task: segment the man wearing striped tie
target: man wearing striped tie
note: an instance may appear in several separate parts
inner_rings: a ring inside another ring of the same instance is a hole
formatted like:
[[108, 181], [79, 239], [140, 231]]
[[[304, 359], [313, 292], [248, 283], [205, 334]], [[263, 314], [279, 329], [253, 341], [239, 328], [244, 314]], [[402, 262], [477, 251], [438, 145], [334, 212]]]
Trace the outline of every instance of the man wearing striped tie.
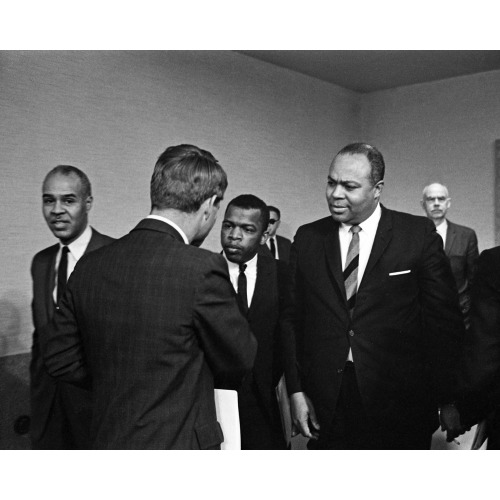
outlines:
[[456, 372], [464, 328], [459, 307], [456, 285], [438, 234], [429, 219], [387, 209], [380, 204], [385, 168], [383, 156], [376, 148], [364, 143], [354, 143], [343, 148], [332, 161], [327, 180], [326, 197], [331, 216], [300, 227], [294, 239], [290, 259], [293, 278], [294, 313], [289, 322], [291, 343], [287, 348], [286, 379], [291, 401], [294, 429], [310, 439], [308, 447], [314, 449], [429, 449], [433, 433], [441, 423], [450, 440], [460, 429], [459, 415], [453, 404], [456, 397]]

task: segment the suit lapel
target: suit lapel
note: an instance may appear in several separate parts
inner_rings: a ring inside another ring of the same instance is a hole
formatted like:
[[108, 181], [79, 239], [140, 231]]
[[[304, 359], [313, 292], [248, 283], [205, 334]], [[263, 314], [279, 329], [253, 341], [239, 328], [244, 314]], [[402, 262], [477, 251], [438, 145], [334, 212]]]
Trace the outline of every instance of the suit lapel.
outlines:
[[45, 297], [45, 304], [47, 316], [49, 320], [52, 318], [55, 309], [55, 305], [53, 297], [53, 293], [55, 285], [55, 271], [56, 257], [59, 249], [59, 245], [57, 244], [52, 247], [53, 250], [45, 263], [46, 267], [44, 271], [44, 275], [45, 291], [44, 295]]
[[324, 240], [324, 248], [327, 265], [333, 277], [341, 297], [342, 297], [346, 306], [347, 302], [345, 288], [342, 271], [342, 264], [340, 248], [340, 243], [338, 234], [339, 228], [339, 224], [332, 219], [333, 225], [332, 229], [327, 231]]
[[372, 248], [368, 262], [360, 285], [361, 288], [368, 278], [369, 280], [369, 274], [381, 257], [392, 238], [392, 216], [388, 210], [381, 206], [382, 212]]
[[273, 271], [273, 260], [258, 254], [257, 263], [257, 277], [254, 292], [248, 313], [249, 317], [261, 308], [261, 304], [265, 299], [269, 286], [269, 277]]
[[454, 225], [448, 221], [447, 233], [446, 234], [445, 252], [447, 256], [449, 256], [455, 240], [456, 238], [456, 231]]

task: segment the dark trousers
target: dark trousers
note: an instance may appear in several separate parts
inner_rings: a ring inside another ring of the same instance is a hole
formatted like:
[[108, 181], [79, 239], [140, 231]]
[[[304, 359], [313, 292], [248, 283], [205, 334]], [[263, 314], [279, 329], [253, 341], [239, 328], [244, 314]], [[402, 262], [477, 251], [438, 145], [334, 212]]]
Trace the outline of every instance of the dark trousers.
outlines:
[[238, 392], [240, 424], [241, 440], [241, 450], [272, 450], [287, 449], [282, 430], [277, 401], [272, 399], [273, 406], [269, 410], [264, 406], [252, 376], [247, 378]]
[[366, 414], [359, 391], [354, 364], [347, 361], [344, 371], [339, 396], [335, 413], [332, 423], [321, 433], [318, 441], [309, 440], [308, 449], [320, 449], [341, 450], [345, 449], [360, 450], [409, 449], [430, 449], [432, 435], [432, 431], [424, 427], [422, 422], [414, 422], [402, 421], [395, 425], [390, 425], [384, 422], [376, 422]]

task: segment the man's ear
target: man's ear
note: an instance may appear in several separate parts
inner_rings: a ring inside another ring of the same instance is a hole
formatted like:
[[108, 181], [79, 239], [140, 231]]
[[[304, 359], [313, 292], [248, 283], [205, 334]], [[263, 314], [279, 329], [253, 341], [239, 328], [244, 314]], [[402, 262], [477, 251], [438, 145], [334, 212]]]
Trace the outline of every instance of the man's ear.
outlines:
[[260, 245], [265, 245], [269, 237], [269, 233], [267, 230], [263, 232], [260, 241]]
[[206, 199], [202, 204], [200, 208], [204, 211], [203, 212], [205, 220], [209, 220], [208, 219], [215, 208], [218, 208], [217, 204], [219, 203], [217, 195], [213, 195], [212, 197]]
[[88, 196], [85, 202], [86, 206], [87, 213], [88, 212], [91, 210], [93, 202], [93, 198], [92, 196]]
[[380, 180], [374, 187], [375, 191], [375, 198], [380, 198], [380, 196], [383, 190], [384, 184], [384, 180]]

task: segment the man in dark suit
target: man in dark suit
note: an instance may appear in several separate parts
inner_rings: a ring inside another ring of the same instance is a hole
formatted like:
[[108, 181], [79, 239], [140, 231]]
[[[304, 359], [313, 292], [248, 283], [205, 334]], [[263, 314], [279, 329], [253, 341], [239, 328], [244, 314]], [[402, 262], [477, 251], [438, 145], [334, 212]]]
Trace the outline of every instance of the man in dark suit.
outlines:
[[211, 153], [190, 144], [168, 147], [156, 162], [151, 181], [151, 214], [139, 223], [129, 234], [81, 259], [70, 280], [44, 344], [44, 357], [50, 375], [92, 388], [92, 414], [91, 437], [93, 449], [219, 449], [224, 436], [217, 420], [214, 396], [214, 376], [220, 376], [236, 385], [252, 367], [256, 350], [256, 342], [239, 310], [223, 256], [198, 248], [214, 225], [221, 200], [227, 186], [227, 175]]
[[463, 396], [459, 406], [461, 418], [466, 429], [478, 422], [486, 418], [486, 422], [488, 442], [487, 449], [500, 449], [500, 246], [493, 248], [483, 251], [478, 259], [473, 283], [471, 289], [472, 302], [471, 311], [471, 326], [465, 338], [465, 363], [462, 380]]
[[269, 210], [265, 203], [254, 195], [239, 195], [228, 204], [221, 229], [221, 244], [227, 261], [232, 284], [237, 293], [242, 314], [246, 317], [258, 342], [258, 347], [253, 370], [246, 378], [238, 393], [242, 449], [285, 449], [285, 444], [275, 392], [275, 388], [283, 372], [281, 333], [279, 322], [287, 303], [288, 283], [287, 265], [276, 260], [267, 252], [259, 251], [266, 240], [269, 215]]
[[30, 434], [33, 449], [60, 449], [89, 448], [90, 410], [90, 395], [88, 391], [56, 380], [48, 374], [44, 366], [40, 350], [40, 336], [43, 329], [53, 317], [59, 296], [63, 293], [67, 279], [81, 256], [112, 242], [113, 238], [101, 234], [88, 225], [88, 213], [92, 206], [91, 186], [87, 175], [75, 166], [59, 165], [48, 173], [43, 183], [43, 214], [49, 228], [60, 242], [37, 253], [32, 261], [33, 294], [32, 309], [34, 328], [30, 374], [31, 423]]
[[279, 209], [273, 206], [268, 205], [270, 215], [269, 219], [268, 236], [266, 243], [266, 245], [275, 259], [281, 260], [287, 263], [289, 261], [291, 245], [291, 240], [276, 234], [281, 222], [281, 214]]
[[326, 194], [331, 216], [299, 227], [291, 251], [292, 287], [295, 311], [288, 324], [295, 332], [295, 342], [287, 346], [286, 380], [291, 400], [293, 425], [309, 440], [309, 448], [331, 449], [429, 449], [433, 432], [438, 426], [438, 407], [442, 425], [450, 434], [460, 427], [458, 413], [452, 404], [455, 398], [456, 370], [464, 328], [458, 304], [457, 292], [449, 264], [433, 224], [425, 218], [389, 210], [379, 204], [385, 169], [383, 157], [377, 149], [363, 142], [345, 146], [335, 157], [329, 169]]
[[471, 304], [470, 297], [470, 286], [472, 282], [475, 264], [479, 254], [477, 236], [473, 229], [453, 223], [445, 218], [452, 202], [446, 186], [436, 183], [424, 187], [421, 204], [428, 218], [432, 220], [438, 233], [442, 237], [445, 253], [450, 261], [451, 268], [458, 288], [460, 304], [466, 327], [469, 325], [469, 313]]

